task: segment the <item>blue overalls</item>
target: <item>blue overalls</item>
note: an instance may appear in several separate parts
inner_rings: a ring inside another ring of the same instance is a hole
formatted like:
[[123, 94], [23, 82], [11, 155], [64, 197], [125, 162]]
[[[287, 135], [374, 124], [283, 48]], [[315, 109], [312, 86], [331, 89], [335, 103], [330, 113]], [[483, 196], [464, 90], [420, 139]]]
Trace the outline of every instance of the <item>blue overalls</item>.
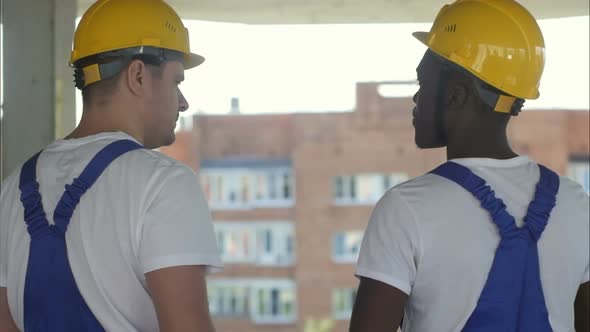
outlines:
[[508, 213], [502, 200], [498, 199], [485, 181], [463, 166], [452, 162], [447, 162], [431, 172], [456, 183], [474, 195], [480, 202], [482, 207], [489, 212], [500, 233], [501, 238], [485, 285], [475, 308], [462, 331], [469, 332], [541, 332], [552, 331], [549, 320], [540, 278], [537, 243], [548, 221], [550, 214], [556, 203], [556, 197], [559, 187], [559, 176], [540, 164], [540, 179], [537, 185], [533, 201], [530, 203], [527, 214], [524, 219], [525, 223], [521, 229], [517, 227], [513, 216]]
[[54, 214], [54, 225], [49, 224], [44, 211], [36, 175], [37, 160], [41, 152], [37, 153], [23, 165], [20, 176], [21, 201], [24, 207], [24, 217], [30, 237], [30, 249], [24, 289], [24, 327], [26, 332], [58, 332], [105, 331], [86, 304], [77, 287], [68, 260], [65, 234], [73, 213], [82, 196], [94, 183], [111, 162], [119, 156], [129, 151], [142, 148], [139, 144], [130, 140], [120, 140], [110, 144], [96, 154], [78, 178], [74, 179], [72, 185], [65, 185], [66, 189], [56, 207]]

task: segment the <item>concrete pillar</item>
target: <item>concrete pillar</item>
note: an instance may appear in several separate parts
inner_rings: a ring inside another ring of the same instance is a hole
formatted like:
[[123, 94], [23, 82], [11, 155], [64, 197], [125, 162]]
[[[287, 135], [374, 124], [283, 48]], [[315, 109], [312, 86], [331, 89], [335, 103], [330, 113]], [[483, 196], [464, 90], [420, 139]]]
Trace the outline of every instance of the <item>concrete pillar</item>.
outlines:
[[67, 65], [75, 26], [76, 0], [4, 0], [2, 11], [4, 64], [2, 71], [4, 82], [4, 98], [2, 128], [2, 157], [0, 178], [4, 179], [30, 156], [57, 138], [62, 137], [75, 127], [75, 95], [72, 72]]
[[55, 34], [54, 44], [56, 47], [54, 51], [55, 57], [54, 61], [55, 65], [56, 78], [55, 85], [55, 138], [62, 138], [69, 134], [76, 126], [76, 110], [75, 95], [80, 92], [74, 88], [73, 70], [68, 63], [70, 56], [75, 28], [75, 23], [77, 12], [77, 0], [55, 0], [55, 15], [56, 19], [54, 28]]

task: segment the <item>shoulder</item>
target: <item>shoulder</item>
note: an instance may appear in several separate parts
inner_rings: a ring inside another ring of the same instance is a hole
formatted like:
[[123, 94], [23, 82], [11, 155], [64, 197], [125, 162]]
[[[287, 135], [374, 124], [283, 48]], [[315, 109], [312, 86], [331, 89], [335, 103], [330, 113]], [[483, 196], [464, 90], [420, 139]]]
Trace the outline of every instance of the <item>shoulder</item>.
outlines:
[[103, 182], [104, 186], [111, 186], [124, 187], [126, 194], [139, 199], [143, 208], [147, 209], [156, 202], [165, 203], [169, 205], [178, 205], [188, 199], [201, 200], [202, 195], [198, 178], [195, 172], [188, 166], [157, 151], [146, 149], [138, 149], [125, 154], [115, 163], [110, 168]]
[[572, 217], [579, 216], [582, 221], [587, 225], [589, 222], [589, 205], [590, 197], [580, 184], [567, 177], [560, 176], [560, 181], [559, 190], [557, 196], [557, 208], [566, 211], [568, 215]]
[[173, 178], [197, 179], [195, 171], [186, 165], [176, 160], [157, 151], [146, 149], [140, 149], [127, 153], [124, 157], [121, 164], [122, 167], [133, 176], [133, 174], [138, 175], [146, 180], [162, 182], [165, 182]]
[[[0, 193], [0, 230], [3, 226], [11, 222], [10, 221], [19, 210], [22, 209], [22, 205], [20, 201], [19, 178], [20, 174], [20, 169], [17, 169], [4, 180], [1, 182]], [[4, 233], [6, 229], [0, 231], [0, 234]]]
[[583, 189], [582, 185], [568, 177], [560, 176], [559, 178], [560, 182], [558, 195], [566, 195], [568, 198], [581, 199], [581, 200], [588, 199], [588, 193]]
[[397, 200], [401, 200], [411, 206], [414, 206], [433, 201], [440, 201], [449, 195], [443, 195], [454, 191], [456, 186], [455, 184], [448, 180], [435, 174], [427, 173], [426, 174], [416, 177], [400, 184], [388, 190], [382, 199], [385, 202], [389, 202]]
[[140, 162], [146, 167], [155, 168], [177, 168], [182, 169], [185, 171], [193, 171], [188, 166], [158, 151], [143, 148], [132, 152], [132, 156], [134, 157], [133, 161]]
[[426, 207], [431, 207], [443, 201], [453, 189], [453, 184], [447, 180], [434, 174], [427, 173], [421, 176], [411, 179], [396, 186], [388, 190], [377, 203], [373, 211], [373, 219], [395, 220], [408, 219], [413, 219], [417, 221]]
[[6, 212], [16, 206], [21, 207], [20, 198], [20, 191], [19, 187], [20, 177], [22, 165], [20, 165], [1, 182], [0, 189], [0, 205], [1, 207], [0, 212]]
[[[145, 200], [145, 206], [152, 206], [154, 202], [159, 202], [158, 205], [176, 206], [193, 207], [203, 208], [207, 204], [205, 200], [198, 177], [194, 170], [185, 164], [180, 162], [157, 151], [142, 149], [141, 150], [133, 151], [129, 157], [128, 163], [131, 167], [127, 172], [141, 173], [140, 178], [135, 178], [143, 189], [141, 195]], [[141, 169], [141, 171], [135, 171], [135, 169]]]
[[5, 179], [1, 182], [0, 191], [1, 192], [0, 197], [4, 197], [10, 192], [18, 188], [19, 182], [20, 171], [20, 167], [14, 171]]

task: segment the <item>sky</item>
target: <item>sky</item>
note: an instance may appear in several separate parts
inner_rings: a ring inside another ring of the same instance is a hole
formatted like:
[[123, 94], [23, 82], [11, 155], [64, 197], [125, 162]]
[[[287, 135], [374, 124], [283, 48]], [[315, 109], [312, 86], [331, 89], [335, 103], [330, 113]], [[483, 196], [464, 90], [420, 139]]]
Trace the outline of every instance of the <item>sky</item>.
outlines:
[[[189, 29], [192, 51], [206, 57], [205, 64], [185, 72], [186, 80], [181, 87], [190, 104], [190, 109], [185, 115], [201, 112], [209, 114], [226, 114], [230, 108], [230, 98], [239, 97], [241, 113], [348, 111], [355, 107], [355, 83], [366, 81], [412, 81], [416, 79], [415, 69], [425, 50], [424, 46], [410, 35], [415, 31], [428, 31], [431, 24], [269, 25], [253, 25], [185, 20], [185, 24]], [[538, 21], [545, 38], [547, 59], [540, 90], [542, 95], [538, 100], [525, 102], [525, 108], [564, 109], [589, 109], [589, 16]], [[416, 85], [402, 88], [389, 88], [387, 92], [397, 96], [410, 96], [416, 91]], [[81, 98], [77, 91], [77, 113], [81, 113]]]
[[[415, 31], [428, 31], [431, 24], [300, 25], [284, 25], [276, 26], [186, 21], [190, 34], [192, 51], [207, 57], [205, 63], [201, 66], [186, 72], [186, 80], [181, 87], [191, 106], [188, 113], [202, 112], [212, 114], [223, 114], [229, 111], [231, 97], [239, 97], [241, 113], [342, 111], [354, 109], [355, 100], [355, 83], [366, 81], [414, 81], [416, 77], [415, 69], [425, 50], [424, 46], [410, 35]], [[525, 102], [526, 108], [563, 109], [589, 109], [589, 16], [538, 21], [545, 38], [547, 59], [540, 89], [542, 95], [538, 100]], [[416, 91], [416, 86], [407, 86], [403, 89], [386, 89], [393, 95], [411, 95]]]

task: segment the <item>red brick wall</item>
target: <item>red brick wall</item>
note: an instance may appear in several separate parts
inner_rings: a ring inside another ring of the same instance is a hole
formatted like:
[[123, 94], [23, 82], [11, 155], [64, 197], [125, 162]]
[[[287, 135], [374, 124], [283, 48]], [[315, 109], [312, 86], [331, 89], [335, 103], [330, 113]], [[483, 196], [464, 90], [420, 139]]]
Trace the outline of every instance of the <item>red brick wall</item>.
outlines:
[[[295, 279], [297, 285], [298, 325], [276, 326], [255, 325], [246, 320], [216, 320], [218, 331], [262, 332], [267, 331], [288, 332], [301, 331], [305, 319], [332, 317], [331, 289], [342, 287], [357, 287], [357, 280], [353, 277], [354, 265], [333, 263], [331, 257], [331, 238], [335, 231], [365, 229], [372, 206], [333, 206], [332, 201], [332, 180], [333, 176], [365, 172], [405, 172], [412, 177], [425, 173], [446, 159], [444, 149], [426, 151], [417, 149], [414, 143], [414, 132], [411, 122], [412, 101], [408, 98], [398, 99], [383, 98], [377, 93], [378, 83], [364, 83], [357, 86], [357, 106], [355, 112], [339, 113], [205, 116], [196, 116], [193, 132], [179, 132], [176, 144], [161, 150], [197, 169], [199, 160], [242, 156], [285, 159], [292, 160], [296, 184], [295, 206], [288, 209], [259, 209], [243, 211], [213, 211], [214, 220], [289, 220], [294, 222], [296, 235], [296, 266], [287, 268], [257, 267], [245, 265], [228, 265], [223, 273], [211, 277], [274, 277]], [[589, 111], [526, 111], [510, 122], [509, 137], [516, 151], [526, 154], [563, 174], [566, 170], [570, 155], [589, 156]], [[339, 321], [335, 331], [346, 331], [348, 321]]]

